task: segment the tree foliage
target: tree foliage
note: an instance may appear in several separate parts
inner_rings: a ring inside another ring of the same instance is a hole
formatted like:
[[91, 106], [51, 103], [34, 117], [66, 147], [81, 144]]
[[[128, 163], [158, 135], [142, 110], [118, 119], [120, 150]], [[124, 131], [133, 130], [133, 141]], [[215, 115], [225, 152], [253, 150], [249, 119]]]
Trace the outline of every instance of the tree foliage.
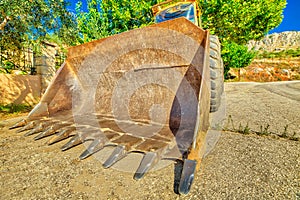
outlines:
[[251, 62], [255, 56], [257, 54], [253, 51], [249, 51], [247, 47], [245, 45], [241, 45], [237, 44], [234, 42], [229, 42], [231, 43], [224, 42], [222, 52], [222, 56], [224, 64], [224, 74], [226, 75], [230, 68], [240, 68], [248, 66]]
[[255, 55], [252, 51], [249, 51], [245, 45], [248, 41], [261, 39], [264, 36], [271, 30], [279, 25], [283, 18], [283, 10], [286, 5], [286, 0], [246, 0], [248, 1], [240, 0], [212, 0], [208, 1], [204, 0], [199, 0], [200, 6], [202, 9], [202, 24], [205, 29], [209, 29], [211, 33], [219, 36], [222, 44], [222, 57], [224, 61], [224, 67], [225, 77], [230, 67], [237, 68], [245, 67], [250, 64]]
[[77, 20], [79, 32], [79, 38], [78, 38], [80, 43], [88, 42], [93, 40], [105, 37], [109, 35], [108, 28], [108, 22], [107, 24], [108, 19], [106, 18], [101, 10], [101, 0], [89, 0], [88, 3], [88, 11], [86, 12], [83, 11], [82, 2], [83, 1], [79, 1], [76, 5], [76, 10]]
[[38, 43], [46, 38], [49, 34], [58, 36], [65, 44], [72, 44], [76, 36], [76, 20], [74, 16], [66, 10], [67, 3], [63, 0], [1, 0], [0, 3], [0, 43], [1, 50], [6, 50], [15, 51], [22, 48], [25, 44], [34, 43]]
[[164, 0], [141, 1], [137, 0], [125, 0], [121, 1], [117, 0], [87, 0], [88, 4], [88, 11], [84, 12], [82, 7], [82, 3], [83, 2], [79, 1], [76, 8], [79, 31], [81, 36], [81, 42], [87, 42], [92, 40], [101, 38], [126, 31], [136, 28], [149, 25], [149, 24], [153, 23], [153, 18], [151, 10], [151, 6]]
[[[219, 36], [222, 44], [222, 56], [224, 60], [225, 74], [231, 66], [237, 68], [247, 66], [252, 60], [255, 54], [247, 49], [245, 45], [249, 40], [262, 38], [267, 33], [281, 23], [283, 16], [283, 9], [286, 4], [286, 0], [249, 0], [245, 1], [241, 0], [197, 0], [202, 10], [202, 24], [204, 29], [209, 29], [211, 33]], [[88, 0], [88, 12], [83, 12], [81, 1], [77, 6], [77, 13], [79, 28], [81, 34], [82, 42], [85, 42], [104, 37], [147, 25], [153, 23], [153, 17], [151, 11], [151, 6], [162, 1], [150, 1], [128, 0], [119, 1], [117, 0]]]
[[208, 1], [204, 0], [200, 0], [200, 5], [202, 8], [202, 17], [203, 27], [210, 30], [214, 34], [218, 35], [221, 39], [221, 41], [229, 41], [234, 42], [238, 44], [246, 44], [250, 40], [256, 40], [260, 39], [265, 35], [271, 30], [276, 27], [280, 24], [283, 18], [283, 10], [286, 5], [286, 0], [246, 0], [248, 1], [240, 0], [212, 0]]
[[102, 0], [103, 7], [103, 11], [106, 15], [109, 20], [109, 31], [113, 34], [118, 33], [136, 28], [148, 25], [154, 21], [153, 16], [151, 11], [151, 7], [155, 4], [162, 1], [151, 0], [153, 1], [126, 0], [122, 1], [114, 0], [115, 1], [107, 0]]
[[[130, 0], [86, 0], [88, 5], [88, 11], [84, 13], [81, 0], [76, 7], [76, 12], [77, 22], [75, 16], [66, 10], [67, 4], [65, 0], [0, 0], [0, 45], [1, 49], [20, 49], [26, 43], [39, 42], [51, 35], [69, 45], [86, 42], [151, 24], [154, 21], [151, 10], [151, 6], [165, 0], [152, 0], [148, 1]], [[267, 33], [281, 23], [283, 17], [282, 13], [287, 1], [285, 0], [198, 0], [200, 6], [202, 10], [202, 24], [204, 29], [209, 29], [211, 33], [219, 36], [224, 50], [222, 55], [225, 62], [225, 67], [238, 67], [237, 62], [241, 68], [250, 60], [251, 52], [247, 52], [244, 45], [250, 40], [262, 38]], [[238, 54], [239, 57], [233, 55], [229, 50]], [[240, 57], [244, 59], [242, 63]]]

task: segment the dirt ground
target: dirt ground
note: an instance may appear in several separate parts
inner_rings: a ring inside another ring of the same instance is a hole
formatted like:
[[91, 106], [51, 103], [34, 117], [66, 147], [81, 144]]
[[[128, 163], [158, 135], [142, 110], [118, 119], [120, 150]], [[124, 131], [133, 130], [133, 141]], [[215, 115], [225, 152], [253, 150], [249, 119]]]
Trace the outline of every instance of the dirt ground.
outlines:
[[21, 134], [6, 128], [19, 119], [6, 119], [0, 121], [0, 199], [297, 199], [300, 199], [300, 142], [274, 136], [283, 134], [284, 130], [289, 136], [299, 137], [300, 123], [300, 80], [291, 82], [263, 83], [229, 83], [225, 84], [226, 100], [225, 126], [229, 128], [248, 125], [251, 130], [260, 131], [261, 127], [268, 127], [267, 131], [272, 132], [272, 136], [259, 136], [255, 134], [243, 134], [231, 132], [222, 132], [219, 141], [209, 155], [204, 158], [200, 170], [196, 175], [191, 191], [187, 196], [180, 196], [173, 191], [177, 184], [173, 163], [159, 170], [155, 170], [146, 175], [142, 180], [136, 181], [132, 179], [133, 174], [113, 169], [103, 169], [98, 159], [91, 157], [83, 161], [78, 160], [78, 156], [84, 150], [85, 146], [81, 145], [64, 152], [59, 149], [65, 142], [61, 142], [48, 147], [45, 143], [47, 139], [36, 141], [31, 137], [25, 137]]

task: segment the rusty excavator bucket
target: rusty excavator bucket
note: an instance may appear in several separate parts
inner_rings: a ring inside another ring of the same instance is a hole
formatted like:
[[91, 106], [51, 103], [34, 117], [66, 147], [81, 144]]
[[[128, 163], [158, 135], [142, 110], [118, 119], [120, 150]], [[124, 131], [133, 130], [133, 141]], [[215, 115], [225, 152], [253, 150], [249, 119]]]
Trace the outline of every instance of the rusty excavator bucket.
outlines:
[[210, 52], [209, 32], [203, 30], [184, 18], [179, 18], [150, 26], [126, 32], [70, 48], [65, 62], [59, 70], [40, 101], [25, 119], [10, 128], [19, 128], [18, 132], [26, 131], [25, 135], [35, 135], [34, 140], [49, 137], [48, 144], [52, 144], [69, 138], [69, 141], [62, 146], [62, 150], [66, 150], [76, 145], [84, 143], [89, 140], [93, 141], [79, 157], [83, 159], [101, 150], [107, 146], [115, 146], [112, 153], [103, 164], [103, 168], [108, 168], [132, 152], [138, 152], [144, 155], [134, 175], [135, 180], [141, 178], [162, 159], [183, 160], [183, 166], [179, 188], [180, 194], [188, 194], [195, 172], [202, 158], [204, 142], [209, 125], [210, 99], [211, 82], [209, 60]]

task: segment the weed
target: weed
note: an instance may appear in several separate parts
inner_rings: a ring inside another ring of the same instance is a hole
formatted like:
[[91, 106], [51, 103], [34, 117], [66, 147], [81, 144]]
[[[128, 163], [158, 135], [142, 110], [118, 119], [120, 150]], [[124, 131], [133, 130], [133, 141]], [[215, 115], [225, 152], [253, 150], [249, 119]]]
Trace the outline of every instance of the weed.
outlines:
[[296, 200], [300, 200], [300, 193], [296, 193]]
[[233, 116], [229, 115], [226, 127], [223, 129], [227, 130], [231, 130], [227, 127], [230, 125], [230, 123], [233, 129], [234, 131], [235, 129], [232, 117]]
[[288, 130], [288, 125], [285, 125], [284, 130], [281, 136], [284, 138], [287, 138], [288, 137], [288, 133], [287, 128]]
[[[250, 134], [251, 132], [251, 130], [247, 122], [246, 126], [243, 126], [240, 122], [238, 129], [235, 128], [234, 122], [231, 115], [229, 115], [228, 120], [226, 126], [222, 129], [225, 131], [231, 131], [240, 133], [245, 134]], [[231, 125], [231, 129], [230, 127]]]
[[244, 134], [250, 134], [251, 129], [249, 128], [248, 123], [248, 121], [245, 127], [243, 127], [240, 122], [238, 132]]
[[295, 141], [299, 141], [300, 139], [300, 138], [296, 136], [298, 134], [295, 132], [292, 134], [294, 135], [288, 138]]
[[294, 76], [293, 74], [293, 79], [296, 80], [300, 80], [300, 74], [295, 74]]
[[282, 134], [277, 134], [273, 132], [270, 131], [270, 125], [268, 124], [265, 126], [261, 125], [260, 127], [260, 131], [257, 131], [253, 130], [250, 128], [248, 122], [244, 127], [240, 122], [238, 128], [235, 128], [234, 123], [234, 122], [231, 115], [229, 115], [227, 123], [224, 127], [223, 130], [226, 131], [230, 131], [239, 133], [244, 134], [250, 134], [252, 133], [261, 136], [268, 136], [275, 135], [279, 137], [284, 138], [295, 141], [300, 141], [300, 137], [298, 137], [296, 132], [294, 132], [293, 136], [289, 136], [288, 133], [288, 125], [286, 125], [284, 126], [284, 130]]
[[269, 135], [272, 133], [268, 131], [270, 130], [269, 129], [270, 125], [268, 123], [265, 127], [261, 125], [260, 128], [260, 132], [257, 132], [258, 135]]

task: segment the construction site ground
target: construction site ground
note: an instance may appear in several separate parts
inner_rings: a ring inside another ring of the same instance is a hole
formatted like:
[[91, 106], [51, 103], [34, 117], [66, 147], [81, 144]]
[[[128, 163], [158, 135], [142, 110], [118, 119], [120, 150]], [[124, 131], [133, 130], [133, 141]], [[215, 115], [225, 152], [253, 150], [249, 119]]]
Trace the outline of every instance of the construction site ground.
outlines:
[[181, 196], [175, 193], [177, 183], [176, 172], [176, 166], [172, 163], [166, 167], [150, 172], [141, 180], [137, 181], [133, 180], [133, 174], [115, 169], [103, 169], [99, 160], [92, 156], [85, 160], [81, 161], [77, 158], [86, 146], [81, 145], [64, 152], [59, 149], [65, 143], [61, 142], [48, 147], [45, 143], [47, 139], [36, 141], [31, 137], [24, 137], [22, 133], [17, 133], [13, 130], [8, 130], [9, 126], [21, 118], [0, 119], [0, 199], [116, 199], [250, 199], [300, 199], [300, 101], [300, 81], [292, 81], [290, 82], [252, 83], [225, 83], [226, 104], [224, 108], [225, 116], [223, 127], [226, 131], [222, 131], [220, 138], [214, 149], [203, 160], [200, 169], [196, 175], [192, 188], [189, 194], [185, 196]]

